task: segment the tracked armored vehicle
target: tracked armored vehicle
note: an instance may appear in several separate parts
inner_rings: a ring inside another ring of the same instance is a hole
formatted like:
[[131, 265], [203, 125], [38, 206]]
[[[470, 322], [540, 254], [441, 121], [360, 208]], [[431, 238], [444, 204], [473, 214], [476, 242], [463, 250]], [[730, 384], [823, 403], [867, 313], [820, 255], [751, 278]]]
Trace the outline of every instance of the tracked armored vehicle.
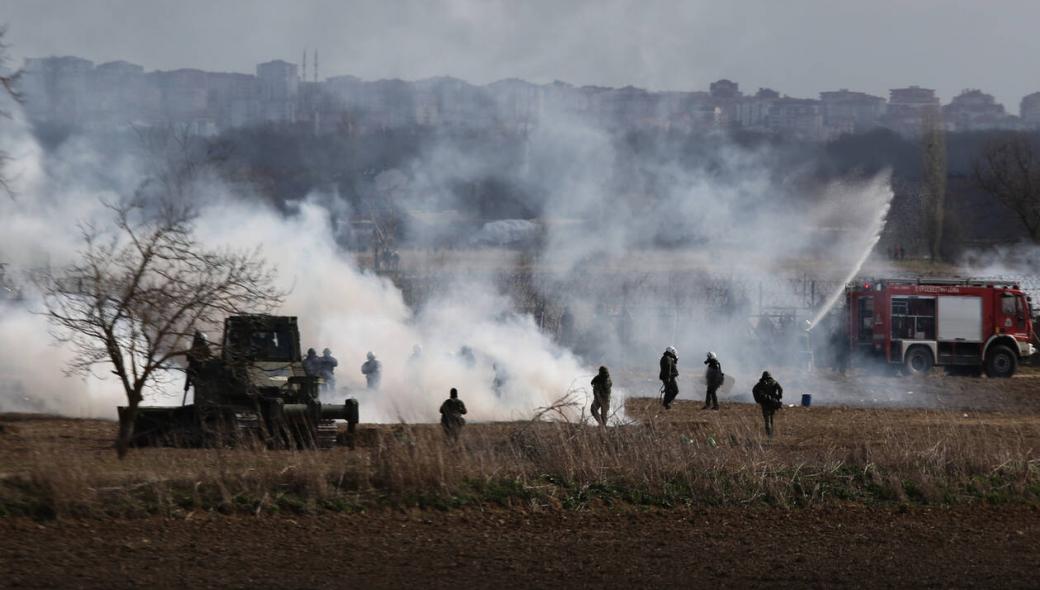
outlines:
[[[338, 436], [335, 420], [345, 420], [347, 424], [346, 441], [351, 443], [358, 418], [358, 405], [356, 399], [346, 399], [343, 404], [322, 403], [319, 398], [320, 377], [306, 374], [301, 354], [299, 332], [296, 317], [258, 315], [240, 315], [226, 318], [219, 357], [214, 355], [210, 345], [201, 334], [197, 334], [188, 357], [185, 397], [189, 388], [194, 388], [194, 402], [176, 407], [139, 406], [134, 417], [134, 429], [131, 444], [135, 446], [159, 445], [182, 446], [231, 446], [239, 444], [263, 444], [272, 448], [327, 448], [336, 444]], [[120, 421], [131, 418], [127, 408], [118, 407]]]

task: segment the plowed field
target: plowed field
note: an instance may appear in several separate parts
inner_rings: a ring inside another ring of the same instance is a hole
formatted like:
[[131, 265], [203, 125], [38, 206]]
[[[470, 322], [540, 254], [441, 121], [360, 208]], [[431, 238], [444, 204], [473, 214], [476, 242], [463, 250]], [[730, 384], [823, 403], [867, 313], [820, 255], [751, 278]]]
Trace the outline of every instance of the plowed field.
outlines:
[[470, 588], [831, 587], [1036, 588], [1040, 548], [1040, 512], [1031, 508], [963, 508], [952, 509], [868, 510], [863, 508], [819, 510], [606, 511], [521, 513], [516, 511], [390, 512], [320, 518], [236, 518], [207, 516], [189, 520], [36, 523], [22, 520], [0, 520], [0, 586], [14, 588]]
[[[669, 508], [593, 499], [577, 506], [533, 500], [510, 507], [471, 505], [454, 509], [372, 507], [360, 512], [278, 513], [257, 505], [256, 511], [186, 510], [170, 514], [120, 518], [79, 515], [32, 519], [20, 516], [0, 517], [0, 588], [156, 588], [531, 587], [923, 587], [1036, 588], [1040, 556], [1040, 510], [1025, 492], [999, 504], [991, 497], [962, 497], [954, 502], [906, 500], [872, 502], [829, 500], [803, 507], [756, 504], [705, 506], [693, 502]], [[952, 453], [957, 439], [979, 441], [981, 462], [993, 461], [1006, 448], [993, 442], [1009, 440], [1025, 477], [1040, 466], [1040, 381], [1033, 372], [1009, 380], [939, 377], [911, 380], [880, 377], [858, 382], [850, 399], [839, 376], [804, 384], [789, 378], [785, 386], [793, 403], [798, 392], [813, 387], [814, 406], [787, 408], [777, 417], [777, 438], [759, 443], [757, 407], [741, 402], [737, 390], [722, 398], [722, 411], [701, 411], [694, 390], [667, 412], [652, 397], [628, 400], [624, 413], [637, 429], [646, 424], [661, 436], [693, 440], [700, 452], [714, 452], [701, 440], [725, 431], [740, 439], [740, 445], [761, 444], [757, 460], [792, 466], [869, 447], [880, 457], [886, 445], [928, 446], [934, 438]], [[259, 455], [270, 470], [281, 455], [214, 454], [207, 450], [137, 449], [126, 462], [114, 462], [110, 445], [113, 422], [0, 415], [0, 479], [26, 477], [57, 461], [72, 473], [58, 494], [77, 498], [76, 485], [94, 485], [86, 474], [105, 471], [105, 482], [136, 481], [134, 473], [178, 473], [178, 478], [219, 469], [245, 468]], [[476, 458], [474, 447], [506, 438], [516, 427], [506, 424], [470, 424], [464, 436], [463, 447]], [[402, 435], [392, 427], [366, 426], [369, 444]], [[334, 452], [361, 462], [375, 446]], [[899, 402], [863, 396], [897, 390]], [[416, 427], [415, 431], [439, 434], [432, 425]], [[634, 392], [645, 384], [626, 383]]]

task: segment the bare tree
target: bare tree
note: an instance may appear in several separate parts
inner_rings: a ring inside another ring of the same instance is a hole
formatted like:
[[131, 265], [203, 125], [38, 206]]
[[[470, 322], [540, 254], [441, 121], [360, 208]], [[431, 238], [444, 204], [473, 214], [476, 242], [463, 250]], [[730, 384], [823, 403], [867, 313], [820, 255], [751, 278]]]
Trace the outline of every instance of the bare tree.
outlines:
[[1009, 134], [988, 144], [974, 164], [974, 178], [977, 185], [984, 191], [998, 200], [1015, 214], [1025, 227], [1034, 242], [1040, 242], [1040, 159], [1029, 136], [1022, 134]]
[[215, 326], [227, 315], [246, 312], [268, 313], [281, 303], [285, 295], [274, 287], [274, 271], [256, 251], [208, 250], [193, 237], [193, 213], [184, 207], [166, 206], [148, 215], [138, 201], [110, 207], [114, 215], [114, 230], [104, 231], [90, 225], [82, 228], [83, 249], [78, 260], [59, 271], [46, 273], [37, 279], [56, 338], [71, 345], [78, 355], [68, 371], [86, 374], [98, 365], [110, 365], [127, 397], [127, 410], [122, 416], [116, 442], [117, 455], [124, 458], [132, 435], [137, 409], [146, 391], [160, 385], [169, 371], [177, 368], [182, 357], [189, 351], [195, 331]]
[[[7, 31], [7, 26], [0, 26], [0, 93], [15, 101], [19, 101], [20, 97], [15, 88], [18, 72], [8, 73], [5, 70], [8, 59], [7, 54], [8, 45], [3, 41]], [[11, 189], [8, 178], [4, 170], [10, 160], [10, 156], [6, 151], [0, 150], [0, 190], [13, 198], [14, 193]], [[11, 120], [11, 113], [0, 105], [0, 118]]]
[[208, 193], [199, 190], [201, 181], [229, 158], [230, 147], [225, 142], [208, 142], [201, 139], [185, 125], [169, 124], [144, 127], [129, 125], [136, 137], [144, 167], [145, 179], [136, 189], [137, 196], [148, 201], [152, 200], [186, 202], [195, 202], [198, 197]]
[[932, 260], [939, 260], [942, 254], [941, 250], [945, 221], [946, 181], [947, 174], [945, 132], [939, 109], [931, 109], [925, 114], [922, 138], [922, 163], [926, 233], [928, 240], [928, 250]]

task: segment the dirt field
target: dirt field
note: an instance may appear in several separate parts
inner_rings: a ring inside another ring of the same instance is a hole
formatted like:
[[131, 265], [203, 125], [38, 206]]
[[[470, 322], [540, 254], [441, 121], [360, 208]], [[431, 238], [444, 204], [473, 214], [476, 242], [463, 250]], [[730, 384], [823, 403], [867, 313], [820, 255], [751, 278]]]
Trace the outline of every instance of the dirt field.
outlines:
[[429, 587], [433, 588], [622, 587], [921, 587], [1034, 588], [1040, 555], [1040, 513], [1033, 508], [912, 509], [908, 511], [852, 509], [815, 510], [607, 511], [528, 513], [514, 511], [396, 512], [315, 518], [237, 518], [202, 516], [189, 520], [36, 523], [23, 520], [0, 520], [0, 586], [14, 588], [196, 588], [203, 587], [260, 588]]
[[[857, 380], [857, 391], [900, 391], [907, 404], [828, 397], [819, 392], [848, 390], [849, 382], [834, 376], [784, 383], [792, 402], [803, 387], [812, 387], [821, 404], [784, 409], [777, 418], [778, 436], [770, 442], [761, 435], [757, 407], [724, 397], [721, 412], [701, 411], [696, 401], [681, 401], [666, 412], [652, 398], [628, 400], [625, 417], [635, 423], [609, 430], [604, 439], [594, 427], [573, 426], [532, 431], [550, 439], [531, 456], [514, 455], [523, 424], [470, 424], [459, 447], [445, 445], [435, 425], [366, 427], [362, 447], [321, 453], [139, 449], [121, 463], [111, 451], [113, 422], [0, 415], [0, 488], [7, 495], [20, 484], [48, 495], [59, 513], [35, 519], [14, 515], [0, 518], [0, 587], [40, 588], [195, 587], [283, 588], [386, 587], [688, 587], [708, 584], [721, 587], [1036, 587], [1036, 564], [1040, 562], [1040, 506], [1035, 497], [1040, 466], [1040, 379], [1030, 370], [1010, 381], [936, 376], [912, 380], [884, 377]], [[303, 506], [294, 513], [265, 498], [275, 490], [292, 488], [301, 496], [332, 497], [331, 487], [359, 469], [368, 479], [354, 488], [395, 495], [392, 503], [376, 501], [345, 510]], [[504, 474], [520, 483], [521, 496], [488, 503], [487, 495], [454, 508], [420, 508], [409, 496], [417, 486], [460, 494], [469, 478], [491, 480]], [[664, 486], [686, 481], [682, 495], [640, 504], [629, 496], [585, 494], [603, 469], [626, 483], [661, 477]], [[868, 495], [835, 496], [834, 485], [872, 470], [880, 472]], [[196, 480], [195, 488], [219, 486], [230, 500], [161, 500]], [[601, 460], [570, 448], [604, 443], [612, 448]], [[110, 517], [109, 503], [140, 502]], [[447, 460], [461, 463], [458, 474], [445, 466]]]

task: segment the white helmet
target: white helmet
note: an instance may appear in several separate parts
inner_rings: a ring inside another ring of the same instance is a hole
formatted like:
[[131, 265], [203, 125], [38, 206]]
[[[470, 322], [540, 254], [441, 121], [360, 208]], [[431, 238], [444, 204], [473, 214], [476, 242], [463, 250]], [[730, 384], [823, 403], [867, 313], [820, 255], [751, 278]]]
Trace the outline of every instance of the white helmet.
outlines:
[[669, 346], [666, 348], [666, 352], [670, 353], [677, 356], [677, 352], [675, 348], [673, 346]]
[[718, 359], [716, 353], [710, 351], [708, 352], [707, 353], [707, 359], [710, 360], [714, 360]]

